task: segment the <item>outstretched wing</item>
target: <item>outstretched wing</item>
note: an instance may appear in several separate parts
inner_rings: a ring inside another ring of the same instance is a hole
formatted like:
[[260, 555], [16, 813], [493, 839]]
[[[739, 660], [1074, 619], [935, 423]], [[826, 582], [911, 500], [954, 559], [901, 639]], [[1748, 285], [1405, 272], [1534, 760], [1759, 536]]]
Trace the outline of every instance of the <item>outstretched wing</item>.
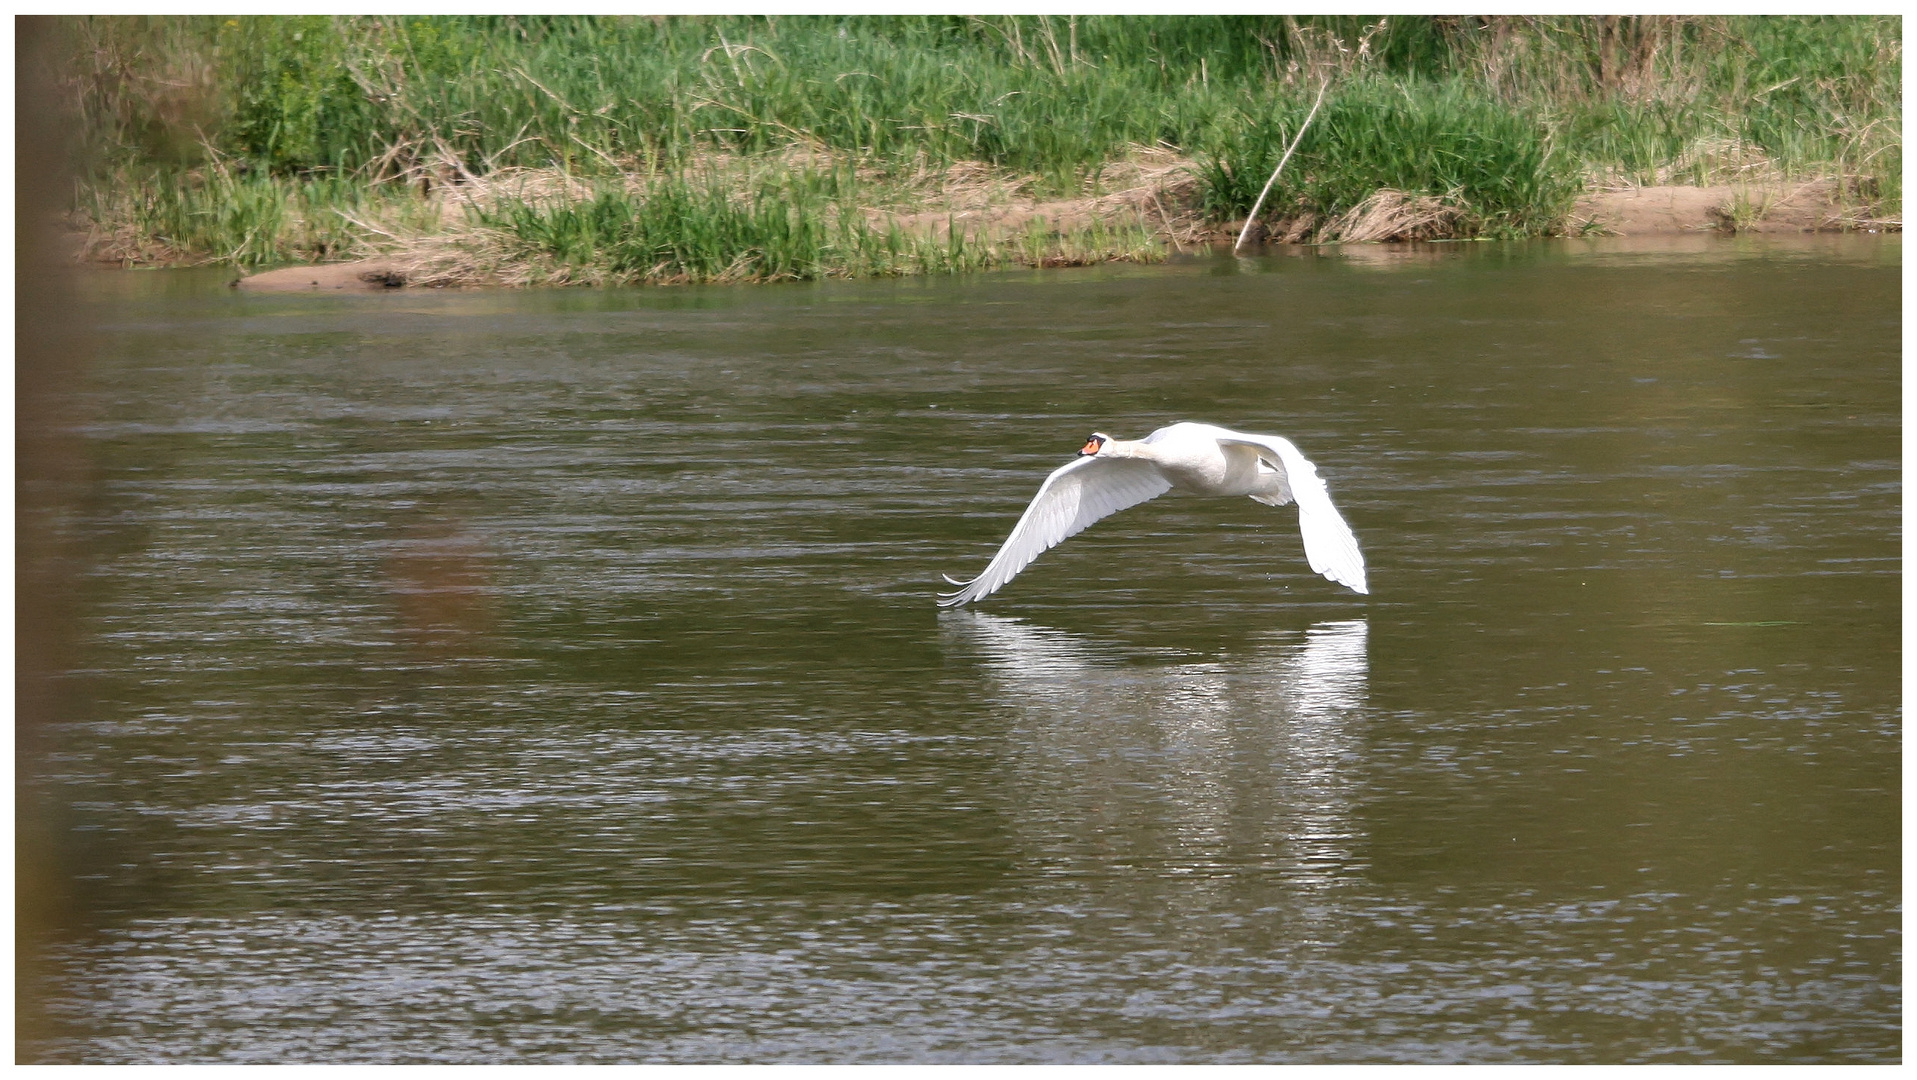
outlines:
[[985, 597], [1003, 586], [1042, 553], [1108, 515], [1163, 494], [1172, 486], [1152, 464], [1142, 460], [1083, 456], [1051, 472], [1009, 536], [983, 572], [969, 581], [945, 580], [960, 587], [956, 592], [941, 595], [939, 606], [955, 606]]
[[[1368, 594], [1363, 558], [1353, 533], [1331, 501], [1326, 485], [1318, 476], [1314, 465], [1289, 441], [1281, 437], [1222, 431], [1220, 441], [1247, 444], [1275, 457], [1282, 468], [1291, 497], [1299, 506], [1300, 524], [1306, 556], [1312, 570], [1361, 594]], [[1285, 499], [1254, 496], [1275, 505], [1284, 505]]]

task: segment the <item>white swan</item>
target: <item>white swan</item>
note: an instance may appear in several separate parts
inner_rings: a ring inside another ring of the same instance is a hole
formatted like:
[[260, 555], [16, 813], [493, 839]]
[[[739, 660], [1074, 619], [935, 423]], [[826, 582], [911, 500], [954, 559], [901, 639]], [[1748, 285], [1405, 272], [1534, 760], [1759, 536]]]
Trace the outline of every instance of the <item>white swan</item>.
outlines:
[[1336, 509], [1313, 464], [1288, 440], [1276, 436], [1241, 433], [1210, 425], [1186, 422], [1161, 428], [1139, 441], [1120, 440], [1095, 432], [1074, 460], [1052, 472], [984, 572], [967, 582], [944, 577], [959, 590], [941, 596], [939, 606], [956, 606], [986, 597], [1006, 584], [1040, 554], [1106, 516], [1173, 490], [1211, 496], [1245, 496], [1276, 507], [1296, 500], [1306, 557], [1312, 570], [1359, 593], [1367, 593], [1364, 562], [1353, 534]]

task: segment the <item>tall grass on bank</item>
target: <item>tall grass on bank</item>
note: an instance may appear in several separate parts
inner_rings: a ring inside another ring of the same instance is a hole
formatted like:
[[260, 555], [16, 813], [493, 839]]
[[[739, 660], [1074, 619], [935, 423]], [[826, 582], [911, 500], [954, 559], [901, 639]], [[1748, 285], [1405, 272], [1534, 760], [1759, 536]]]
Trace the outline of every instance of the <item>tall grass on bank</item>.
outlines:
[[[494, 174], [494, 183], [453, 184], [448, 195], [427, 201], [406, 185], [361, 183], [335, 176], [290, 177], [221, 171], [189, 183], [85, 185], [79, 189], [79, 211], [94, 220], [119, 222], [115, 236], [100, 239], [100, 250], [130, 264], [226, 263], [242, 267], [392, 255], [418, 283], [596, 284], [782, 280], [959, 272], [1013, 265], [1052, 266], [1161, 259], [1166, 249], [1140, 215], [1122, 213], [1073, 222], [1034, 218], [1015, 230], [992, 230], [928, 214], [903, 215], [913, 200], [902, 188], [862, 185], [851, 168], [823, 171], [769, 155], [650, 175], [582, 179], [549, 170]], [[896, 208], [893, 212], [871, 210], [868, 201]]]
[[[1011, 237], [982, 235], [950, 223], [942, 230], [907, 231], [897, 224], [869, 222], [849, 188], [804, 171], [784, 171], [744, 182], [719, 175], [659, 177], [637, 193], [625, 187], [603, 188], [588, 199], [506, 200], [470, 211], [468, 239], [451, 258], [462, 265], [462, 276], [531, 284], [610, 284], [766, 281], [960, 272], [1016, 264], [1050, 266], [1119, 259], [1148, 262], [1163, 253], [1144, 224], [1134, 221], [1057, 231], [1040, 222]], [[433, 280], [430, 263], [418, 277]]]
[[101, 250], [124, 262], [155, 264], [224, 263], [242, 267], [356, 258], [376, 252], [398, 230], [412, 234], [432, 228], [439, 214], [406, 188], [323, 174], [282, 177], [264, 173], [214, 169], [192, 177], [168, 174], [141, 176], [126, 172], [79, 186], [75, 196], [78, 212], [96, 223], [110, 223], [112, 235], [100, 239]]
[[[116, 17], [66, 18], [64, 80], [78, 138], [92, 151], [77, 203], [121, 251], [252, 264], [377, 249], [408, 233], [421, 205], [506, 169], [547, 170], [611, 191], [633, 175], [694, 177], [714, 156], [769, 161], [797, 146], [852, 164], [871, 180], [865, 196], [920, 197], [910, 179], [978, 162], [1030, 199], [1103, 193], [1113, 164], [1140, 146], [1168, 148], [1194, 164], [1180, 207], [1220, 223], [1244, 214], [1321, 81], [1333, 80], [1325, 108], [1273, 198], [1272, 226], [1295, 238], [1358, 237], [1352, 223], [1381, 207], [1414, 208], [1424, 235], [1520, 236], [1556, 230], [1579, 186], [1771, 177], [1829, 179], [1858, 203], [1859, 220], [1901, 220], [1901, 23], [1893, 17], [1761, 16], [1291, 18], [1283, 16], [458, 17], [454, 16]], [[849, 260], [869, 245], [832, 219], [790, 227], [834, 239], [794, 246]], [[554, 206], [496, 219], [494, 232], [534, 234]], [[722, 244], [685, 265], [709, 266], [733, 249]], [[767, 254], [766, 275], [799, 273]]]
[[[1293, 168], [1279, 178], [1270, 197], [1271, 217], [1292, 222], [1297, 233], [1322, 233], [1321, 223], [1343, 216], [1385, 190], [1439, 199], [1454, 207], [1445, 234], [1457, 236], [1524, 236], [1548, 231], [1562, 218], [1579, 187], [1573, 161], [1551, 141], [1537, 116], [1493, 102], [1462, 81], [1423, 85], [1415, 95], [1383, 79], [1361, 78], [1346, 82], [1328, 98], [1318, 122], [1303, 131]], [[1280, 95], [1220, 135], [1199, 162], [1204, 211], [1216, 220], [1242, 218], [1255, 201], [1266, 177], [1255, 165], [1275, 161], [1304, 121], [1309, 102]]]
[[447, 156], [465, 168], [677, 162], [714, 147], [744, 154], [781, 148], [797, 138], [888, 162], [981, 161], [1040, 177], [1064, 192], [1130, 144], [1166, 141], [1198, 154], [1214, 122], [1255, 114], [1273, 83], [1295, 87], [1327, 64], [1379, 74], [1415, 93], [1419, 83], [1466, 79], [1489, 101], [1529, 106], [1588, 164], [1641, 170], [1714, 137], [1750, 143], [1787, 168], [1827, 160], [1874, 123], [1900, 117], [1901, 24], [1893, 17], [1396, 17], [1373, 25], [1354, 18], [1222, 17], [256, 17], [98, 17], [68, 21], [74, 95], [91, 142], [130, 156], [191, 158], [197, 130], [221, 152], [273, 171], [400, 170]]
[[[313, 17], [290, 18], [76, 20], [75, 51], [94, 68], [78, 89], [88, 121], [104, 144], [135, 150], [184, 112], [208, 118], [220, 149], [277, 172], [317, 169], [399, 172], [445, 158], [472, 172], [500, 166], [594, 168], [618, 161], [672, 166], [714, 149], [746, 154], [779, 149], [798, 139], [881, 162], [938, 166], [977, 160], [1041, 178], [1056, 193], [1072, 188], [1128, 144], [1178, 138], [1240, 87], [1271, 77], [1270, 35], [1283, 27], [1271, 19], [852, 17], [845, 18]], [[198, 95], [178, 88], [198, 80]]]

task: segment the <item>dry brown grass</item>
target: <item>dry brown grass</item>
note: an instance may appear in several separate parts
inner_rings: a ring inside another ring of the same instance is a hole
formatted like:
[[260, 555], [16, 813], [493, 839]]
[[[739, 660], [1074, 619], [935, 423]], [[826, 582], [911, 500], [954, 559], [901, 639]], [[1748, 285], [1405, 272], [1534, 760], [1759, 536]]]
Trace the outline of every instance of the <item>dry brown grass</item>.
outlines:
[[1355, 207], [1322, 226], [1316, 234], [1320, 242], [1360, 243], [1441, 239], [1457, 235], [1459, 222], [1465, 212], [1455, 193], [1446, 196], [1414, 195], [1390, 189], [1381, 189]]
[[868, 221], [877, 228], [895, 224], [905, 231], [942, 235], [955, 226], [990, 238], [1022, 233], [1040, 220], [1060, 230], [1082, 229], [1094, 223], [1141, 223], [1178, 249], [1204, 242], [1207, 232], [1194, 209], [1196, 181], [1189, 160], [1167, 147], [1134, 146], [1125, 157], [1110, 164], [1075, 197], [1042, 199], [1030, 195], [1038, 180], [977, 162], [963, 162], [913, 177], [899, 205], [867, 207]]
[[1274, 223], [1263, 235], [1266, 243], [1363, 244], [1447, 239], [1459, 235], [1468, 210], [1454, 193], [1446, 196], [1416, 195], [1392, 189], [1381, 189], [1347, 212], [1336, 215], [1301, 214]]

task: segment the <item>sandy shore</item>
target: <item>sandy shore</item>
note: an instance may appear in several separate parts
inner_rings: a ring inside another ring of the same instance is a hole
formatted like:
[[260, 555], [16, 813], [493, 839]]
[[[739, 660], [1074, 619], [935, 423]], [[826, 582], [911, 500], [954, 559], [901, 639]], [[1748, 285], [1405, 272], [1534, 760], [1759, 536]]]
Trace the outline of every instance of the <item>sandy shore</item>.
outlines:
[[1573, 231], [1581, 229], [1600, 235], [1640, 236], [1705, 231], [1777, 233], [1835, 230], [1841, 226], [1840, 209], [1835, 200], [1836, 191], [1831, 181], [1823, 180], [1791, 185], [1712, 186], [1708, 187], [1676, 186], [1640, 187], [1588, 193], [1577, 202], [1570, 221]]
[[384, 291], [404, 286], [406, 282], [403, 274], [387, 260], [373, 259], [351, 262], [288, 267], [259, 273], [239, 279], [235, 285], [243, 290], [272, 293], [345, 291], [350, 292]]

